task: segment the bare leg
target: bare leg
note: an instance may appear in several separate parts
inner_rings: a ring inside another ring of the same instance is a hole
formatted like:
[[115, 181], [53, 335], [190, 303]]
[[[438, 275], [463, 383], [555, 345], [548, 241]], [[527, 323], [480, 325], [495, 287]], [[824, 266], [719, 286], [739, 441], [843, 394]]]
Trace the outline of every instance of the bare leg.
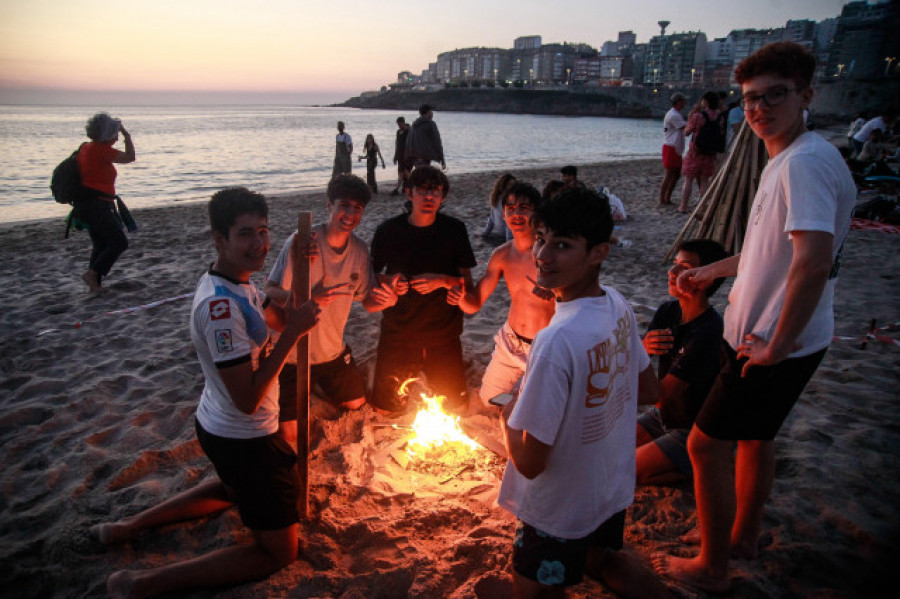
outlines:
[[701, 538], [701, 547], [699, 555], [693, 559], [665, 556], [654, 560], [654, 565], [660, 574], [710, 592], [725, 592], [729, 589], [728, 568], [730, 536], [735, 516], [734, 477], [731, 466], [731, 456], [734, 442], [712, 439], [695, 426], [691, 430], [688, 442], [688, 448], [694, 470], [694, 484]]
[[133, 538], [143, 531], [168, 524], [202, 517], [219, 512], [233, 505], [228, 489], [216, 478], [200, 484], [140, 513], [112, 523], [105, 523], [92, 526], [89, 532], [102, 543], [109, 544], [125, 542]]
[[279, 432], [287, 443], [293, 448], [297, 448], [298, 430], [297, 420], [292, 420], [290, 421], [284, 421], [279, 423]]
[[566, 594], [565, 588], [545, 586], [533, 580], [528, 579], [513, 571], [513, 579], [514, 595], [515, 599], [557, 598], [564, 598]]
[[600, 580], [620, 597], [640, 599], [667, 598], [674, 597], [665, 586], [640, 560], [635, 554], [625, 548], [619, 551], [603, 550], [590, 548], [586, 564], [586, 573], [593, 578]]
[[295, 524], [287, 528], [270, 531], [254, 531], [255, 544], [224, 548], [186, 561], [146, 570], [123, 570], [112, 574], [107, 581], [107, 590], [112, 598], [139, 598], [153, 596], [173, 590], [231, 585], [263, 578], [280, 570], [295, 561], [298, 553], [297, 539], [299, 526]]
[[680, 203], [677, 210], [682, 213], [687, 212], [693, 184], [695, 178], [685, 174]]
[[671, 203], [671, 196], [679, 178], [680, 178], [680, 168], [670, 168], [665, 170], [665, 175], [661, 186], [659, 202], [661, 206]]
[[736, 478], [737, 512], [731, 535], [731, 551], [736, 556], [753, 560], [758, 554], [758, 540], [761, 528], [765, 502], [771, 493], [774, 479], [775, 463], [775, 445], [773, 441], [739, 441], [738, 446], [736, 464]]
[[[676, 483], [685, 480], [685, 477], [659, 447], [651, 441], [637, 448], [636, 453], [636, 477], [638, 485], [660, 485]], [[639, 425], [638, 430], [643, 430]]]
[[89, 286], [89, 294], [96, 295], [102, 292], [102, 287], [100, 281], [99, 274], [95, 271], [90, 269], [82, 274], [82, 280]]

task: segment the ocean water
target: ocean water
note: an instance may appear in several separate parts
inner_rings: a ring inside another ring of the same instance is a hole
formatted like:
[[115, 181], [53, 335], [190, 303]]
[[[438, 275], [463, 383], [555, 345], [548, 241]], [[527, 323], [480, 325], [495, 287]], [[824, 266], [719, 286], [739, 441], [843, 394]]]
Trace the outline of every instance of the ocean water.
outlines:
[[[367, 133], [372, 133], [380, 146], [388, 169], [376, 171], [380, 189], [392, 189], [397, 173], [392, 164], [397, 116], [404, 115], [409, 123], [418, 115], [413, 112], [317, 107], [265, 106], [112, 106], [102, 108], [121, 120], [134, 138], [138, 161], [118, 167], [117, 191], [131, 208], [207, 199], [216, 190], [237, 184], [271, 195], [325, 188], [331, 173], [336, 120], [343, 120], [359, 154]], [[657, 157], [661, 141], [661, 124], [652, 120], [438, 112], [434, 115], [443, 139], [449, 176], [470, 172], [575, 164]], [[49, 180], [54, 166], [85, 141], [84, 124], [93, 111], [84, 107], [0, 105], [0, 223], [67, 215], [67, 207], [56, 203], [49, 192]], [[354, 173], [365, 176], [364, 162], [354, 162]]]

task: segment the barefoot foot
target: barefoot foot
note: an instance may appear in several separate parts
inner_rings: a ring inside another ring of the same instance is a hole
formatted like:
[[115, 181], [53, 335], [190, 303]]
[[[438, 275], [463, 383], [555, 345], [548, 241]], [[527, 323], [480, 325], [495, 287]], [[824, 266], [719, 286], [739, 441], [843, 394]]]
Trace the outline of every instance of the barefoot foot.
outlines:
[[[737, 542], [732, 540], [730, 547], [730, 555], [738, 559], [753, 560], [759, 557], [759, 547], [757, 542], [749, 543]], [[702, 545], [702, 539], [698, 528], [695, 528], [680, 537], [680, 541], [686, 545]]]
[[730, 587], [730, 582], [727, 576], [720, 577], [712, 575], [704, 565], [700, 563], [698, 558], [681, 558], [658, 553], [653, 555], [652, 560], [654, 568], [659, 575], [681, 583], [694, 588], [713, 593], [726, 593]]

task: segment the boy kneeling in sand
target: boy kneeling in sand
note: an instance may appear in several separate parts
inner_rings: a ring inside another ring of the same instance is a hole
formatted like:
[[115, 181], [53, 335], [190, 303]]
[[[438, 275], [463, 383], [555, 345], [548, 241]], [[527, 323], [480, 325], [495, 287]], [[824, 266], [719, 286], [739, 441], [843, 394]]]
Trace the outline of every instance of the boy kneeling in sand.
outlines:
[[502, 200], [504, 221], [514, 238], [495, 249], [491, 256], [484, 274], [472, 292], [462, 295], [460, 291], [451, 290], [449, 302], [459, 296], [459, 307], [468, 314], [476, 313], [491, 296], [502, 276], [509, 290], [510, 302], [507, 320], [494, 337], [495, 347], [482, 379], [480, 397], [484, 404], [497, 395], [512, 391], [521, 378], [535, 335], [549, 323], [555, 308], [552, 292], [536, 285], [537, 270], [532, 255], [535, 234], [529, 219], [541, 201], [541, 195], [533, 186], [525, 183], [516, 183]]
[[632, 555], [622, 550], [626, 508], [633, 502], [635, 479], [635, 420], [638, 403], [655, 403], [658, 387], [629, 303], [616, 290], [599, 284], [599, 271], [610, 249], [608, 242], [613, 226], [607, 200], [593, 191], [573, 188], [543, 203], [534, 214], [536, 237], [533, 249], [538, 285], [552, 290], [556, 297], [556, 311], [547, 327], [538, 333], [528, 359], [520, 395], [503, 409], [501, 420], [510, 461], [504, 473], [498, 503], [518, 518], [512, 561], [516, 597], [560, 596], [566, 587], [580, 583], [585, 572], [600, 579], [620, 595], [646, 598], [669, 595], [664, 586]]
[[[253, 544], [232, 546], [188, 560], [146, 570], [124, 570], [113, 573], [106, 583], [112, 597], [145, 597], [179, 589], [229, 585], [266, 577], [297, 560], [299, 515], [296, 507], [299, 488], [295, 452], [278, 434], [278, 374], [292, 346], [315, 325], [319, 311], [314, 298], [299, 306], [288, 300], [283, 310], [268, 303], [248, 279], [263, 267], [269, 248], [266, 199], [241, 187], [217, 192], [209, 203], [209, 215], [218, 256], [210, 271], [200, 279], [192, 306], [191, 335], [206, 380], [194, 421], [198, 440], [215, 467], [218, 476], [136, 515], [111, 523], [94, 526], [90, 531], [103, 543], [125, 542], [146, 529], [216, 513], [236, 504], [245, 525], [253, 531]], [[267, 315], [284, 324], [280, 339], [273, 345], [266, 323]]]
[[[354, 233], [373, 194], [366, 182], [354, 175], [342, 174], [332, 179], [327, 188], [327, 222], [312, 227], [312, 240], [305, 253], [311, 258], [309, 279], [311, 287], [320, 289], [318, 303], [322, 310], [318, 324], [309, 335], [310, 384], [319, 384], [325, 400], [349, 410], [359, 409], [366, 403], [365, 382], [354, 360], [350, 346], [344, 342], [343, 335], [353, 300], [361, 301], [368, 312], [375, 312], [396, 303], [396, 296], [378, 286], [372, 294], [374, 280], [367, 245]], [[297, 375], [296, 352], [292, 351], [279, 376], [281, 425], [286, 441], [295, 442], [297, 437], [296, 388]], [[296, 236], [295, 232], [286, 241], [265, 283], [266, 294], [278, 305], [283, 305], [289, 300], [293, 269], [291, 248]]]

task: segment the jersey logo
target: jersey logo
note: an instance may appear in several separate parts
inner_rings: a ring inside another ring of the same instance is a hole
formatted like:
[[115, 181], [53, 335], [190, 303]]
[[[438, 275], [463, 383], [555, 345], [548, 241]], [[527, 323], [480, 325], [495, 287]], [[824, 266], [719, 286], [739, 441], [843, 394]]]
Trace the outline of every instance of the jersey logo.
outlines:
[[228, 353], [233, 351], [232, 334], [231, 329], [217, 329], [215, 332], [215, 338], [217, 349], [219, 353]]
[[218, 300], [209, 301], [209, 307], [210, 319], [214, 321], [224, 319], [231, 319], [229, 301], [224, 299], [220, 299]]

